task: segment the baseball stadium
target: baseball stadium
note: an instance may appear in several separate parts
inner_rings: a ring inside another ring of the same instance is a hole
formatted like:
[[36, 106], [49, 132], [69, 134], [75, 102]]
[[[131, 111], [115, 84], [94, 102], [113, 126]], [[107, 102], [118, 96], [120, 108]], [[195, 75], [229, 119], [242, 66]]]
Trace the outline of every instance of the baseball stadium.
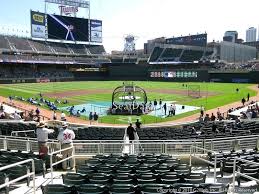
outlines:
[[[96, 20], [96, 4], [87, 0], [39, 0], [40, 12], [26, 4], [30, 29], [26, 36], [20, 36], [21, 31], [9, 30], [13, 34], [0, 32], [0, 193], [11, 194], [151, 194], [159, 193], [168, 194], [259, 194], [259, 76], [258, 44], [255, 28], [249, 28], [246, 32], [246, 41], [239, 39], [237, 31], [226, 31], [222, 41], [209, 40], [211, 36], [208, 32], [182, 36], [165, 35], [151, 39], [145, 38], [143, 45], [138, 49], [137, 44], [140, 38], [136, 35], [130, 34], [122, 35], [123, 49], [107, 51], [107, 32], [106, 17]], [[141, 0], [147, 4], [147, 0]]]

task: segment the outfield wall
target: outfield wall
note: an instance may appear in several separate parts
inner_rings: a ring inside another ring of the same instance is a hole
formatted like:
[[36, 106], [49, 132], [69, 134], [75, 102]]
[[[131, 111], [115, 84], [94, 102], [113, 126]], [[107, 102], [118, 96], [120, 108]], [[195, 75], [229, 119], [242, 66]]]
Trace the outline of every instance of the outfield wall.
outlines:
[[92, 81], [125, 80], [136, 80], [143, 81], [147, 80], [154, 81], [183, 82], [213, 82], [236, 83], [259, 83], [259, 71], [243, 72], [211, 72], [207, 70], [197, 69], [187, 69], [183, 68], [173, 69], [166, 68], [162, 69], [151, 69], [146, 66], [139, 65], [133, 64], [120, 64], [116, 65], [111, 65], [106, 72], [74, 72], [74, 77], [66, 78], [56, 78], [44, 79], [26, 78], [9, 79], [0, 77], [0, 84], [26, 83], [52, 82], [82, 81]]

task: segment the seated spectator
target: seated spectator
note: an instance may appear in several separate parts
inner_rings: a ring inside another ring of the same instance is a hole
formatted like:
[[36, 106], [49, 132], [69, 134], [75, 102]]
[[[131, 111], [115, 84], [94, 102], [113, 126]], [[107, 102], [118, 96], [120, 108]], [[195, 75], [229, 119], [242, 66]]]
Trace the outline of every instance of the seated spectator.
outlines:
[[213, 121], [217, 120], [216, 119], [215, 115], [212, 113], [210, 120]]
[[217, 133], [217, 126], [215, 122], [213, 122], [212, 128], [212, 132], [215, 133]]
[[18, 112], [17, 114], [16, 110], [13, 116], [14, 120], [21, 120], [22, 118]]
[[32, 109], [29, 113], [28, 118], [30, 121], [33, 121], [34, 113], [33, 115], [33, 111]]
[[35, 111], [36, 115], [39, 116], [40, 115], [40, 111], [38, 107]]
[[1, 112], [0, 110], [0, 119], [6, 119], [6, 117], [5, 112]]
[[0, 108], [0, 112], [4, 112], [4, 107], [2, 103], [1, 102]]
[[61, 121], [66, 121], [66, 116], [64, 112], [62, 111], [61, 115], [60, 119], [61, 117]]
[[218, 116], [218, 120], [220, 121], [224, 120], [224, 118], [222, 114], [220, 113]]
[[195, 127], [192, 127], [191, 135], [192, 134], [196, 134], [196, 130]]
[[57, 120], [57, 115], [55, 111], [53, 113], [53, 120]]
[[203, 117], [201, 115], [199, 118], [199, 122], [202, 123], [203, 123]]
[[204, 120], [204, 122], [206, 122], [210, 121], [209, 114], [206, 114]]

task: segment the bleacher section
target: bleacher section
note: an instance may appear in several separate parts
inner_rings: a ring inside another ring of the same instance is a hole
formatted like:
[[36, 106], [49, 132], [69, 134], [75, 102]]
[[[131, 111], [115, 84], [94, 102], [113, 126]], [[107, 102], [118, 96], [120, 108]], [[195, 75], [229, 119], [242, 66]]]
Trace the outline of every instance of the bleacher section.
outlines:
[[[39, 159], [39, 155], [31, 152], [11, 151], [0, 151], [0, 167], [1, 167], [18, 162], [29, 159], [33, 159], [35, 163], [35, 172], [38, 173], [43, 173], [46, 171], [44, 161], [41, 159]], [[9, 177], [10, 179], [11, 180], [24, 175], [27, 174], [27, 169], [30, 169], [31, 171], [31, 166], [26, 164], [27, 165], [19, 165], [15, 167], [11, 168], [7, 170], [3, 171], [0, 172], [0, 177]], [[49, 164], [47, 164], [47, 167], [49, 167]], [[0, 181], [4, 181], [3, 179]]]
[[[233, 122], [217, 122], [215, 123], [211, 122], [208, 123], [198, 124], [200, 123], [191, 124], [179, 127], [143, 127], [137, 131], [140, 140], [171, 140], [194, 139], [205, 139], [222, 138], [243, 136], [252, 135], [259, 135], [259, 122], [243, 122], [237, 125]], [[72, 129], [76, 129], [76, 140], [123, 140], [125, 129], [123, 128], [94, 127], [79, 127], [74, 128]], [[0, 123], [0, 134], [10, 136], [12, 131], [17, 131], [36, 130], [36, 124], [28, 124], [9, 122], [11, 123]], [[55, 128], [56, 133], [51, 137], [55, 140], [58, 132], [58, 128]], [[31, 135], [27, 133], [27, 137], [35, 137], [35, 134], [31, 133]], [[213, 131], [213, 125], [217, 126], [216, 127], [216, 131]]]
[[[51, 53], [55, 52], [59, 53], [68, 54], [92, 54], [101, 55], [105, 53], [105, 49], [104, 49], [103, 45], [91, 45], [71, 44], [65, 43], [51, 42], [32, 40], [33, 39], [20, 38], [12, 36], [6, 36], [0, 35], [0, 48], [15, 51], [19, 50], [20, 51], [42, 52], [47, 52]], [[71, 49], [73, 52], [71, 53]]]
[[210, 59], [213, 54], [213, 51], [209, 50], [207, 50], [203, 47], [182, 46], [178, 45], [173, 46], [163, 45], [159, 45], [161, 46], [156, 46], [150, 56], [149, 61], [149, 62], [153, 63], [158, 62], [162, 62], [191, 63], [198, 61], [198, 62], [203, 60], [205, 61]]
[[[219, 132], [213, 132], [212, 128], [213, 124], [212, 122], [199, 125], [201, 124], [194, 124], [181, 127], [177, 128], [168, 127], [152, 128], [143, 128], [138, 130], [138, 134], [140, 139], [143, 140], [160, 140], [175, 139], [173, 140], [180, 139], [202, 139], [221, 138], [228, 137], [241, 136], [257, 134], [259, 133], [259, 123], [252, 122], [250, 123], [242, 123], [238, 126], [237, 126], [233, 123], [228, 123], [220, 122], [216, 123], [216, 127], [218, 131]], [[223, 130], [225, 126], [223, 125], [227, 125], [225, 131]]]
[[87, 47], [91, 54], [101, 54], [105, 53], [105, 49], [104, 49], [103, 45], [98, 45], [96, 46], [87, 46]]
[[163, 48], [157, 47], [156, 46], [153, 50], [153, 51], [150, 57], [149, 61], [152, 62], [158, 61], [159, 58], [163, 51]]
[[80, 128], [78, 129], [78, 133], [76, 136], [77, 139], [86, 140], [84, 139], [91, 140], [122, 140], [124, 136], [125, 130], [126, 129], [118, 128], [102, 128], [94, 127], [91, 127], [87, 128]]
[[185, 49], [180, 59], [180, 61], [185, 62], [189, 62], [200, 61], [204, 53], [204, 51], [187, 50], [186, 50]]
[[161, 56], [162, 60], [165, 61], [179, 61], [181, 54], [183, 50], [181, 49], [166, 48]]
[[[0, 122], [0, 135], [9, 136], [11, 136], [13, 131], [27, 131], [36, 130], [36, 124], [30, 123], [25, 123], [27, 124], [20, 122]], [[22, 137], [28, 137], [35, 138], [36, 136], [34, 132], [30, 132], [26, 133], [20, 133], [19, 136]]]

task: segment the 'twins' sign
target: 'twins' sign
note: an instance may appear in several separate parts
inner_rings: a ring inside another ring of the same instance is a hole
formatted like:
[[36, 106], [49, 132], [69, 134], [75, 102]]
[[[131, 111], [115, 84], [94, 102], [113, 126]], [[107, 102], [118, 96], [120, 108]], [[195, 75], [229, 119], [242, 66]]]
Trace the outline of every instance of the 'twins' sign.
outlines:
[[63, 14], [66, 15], [73, 15], [71, 14], [75, 15], [79, 10], [79, 8], [77, 7], [71, 7], [60, 5], [59, 8], [62, 16]]

